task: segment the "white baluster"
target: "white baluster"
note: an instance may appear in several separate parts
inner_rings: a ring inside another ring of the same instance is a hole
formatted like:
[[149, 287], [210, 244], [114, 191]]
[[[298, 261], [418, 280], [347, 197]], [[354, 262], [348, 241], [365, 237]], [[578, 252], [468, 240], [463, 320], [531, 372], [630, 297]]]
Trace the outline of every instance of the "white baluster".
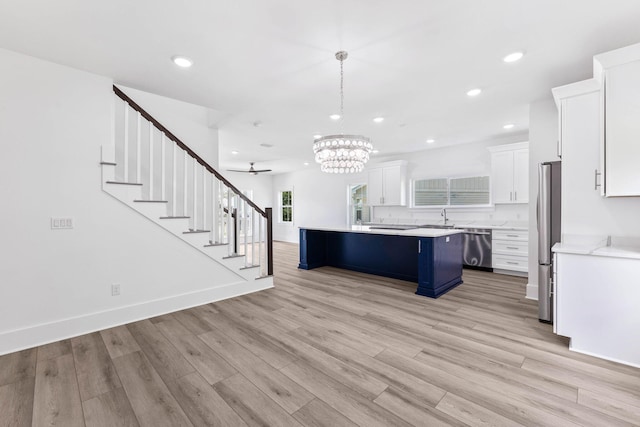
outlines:
[[247, 237], [248, 230], [248, 226], [247, 203], [244, 199], [243, 202], [243, 208], [242, 223], [244, 238], [244, 247], [245, 263], [245, 267], [249, 266], [248, 265], [248, 235]]
[[136, 143], [136, 183], [141, 183], [141, 125], [141, 121], [142, 117], [139, 112], [137, 115], [137, 120]]
[[153, 136], [154, 126], [149, 122], [149, 199], [154, 201], [154, 170], [153, 166], [154, 162], [153, 153], [154, 155], [153, 144]]
[[208, 220], [207, 215], [207, 173], [206, 168], [202, 167], [202, 220], [203, 230], [208, 230], [207, 227]]
[[173, 146], [172, 167], [172, 216], [177, 216], [177, 157], [177, 146], [174, 142]]
[[124, 112], [124, 148], [123, 153], [124, 157], [123, 161], [124, 173], [124, 182], [129, 182], [129, 108], [127, 103]]
[[264, 218], [260, 215], [259, 222], [259, 256], [260, 272], [260, 276], [264, 276], [265, 275], [263, 269], [265, 264], [263, 261], [263, 249], [262, 242], [263, 226]]
[[251, 242], [252, 240], [251, 248], [251, 253], [252, 257], [251, 261], [251, 265], [258, 265], [258, 263], [256, 263], [256, 252], [255, 248], [256, 244], [255, 221], [255, 208], [252, 208], [251, 213]]
[[231, 197], [231, 191], [227, 186], [227, 238], [229, 255], [234, 254], [232, 238], [232, 234], [233, 220], [232, 213], [233, 215], [233, 209], [231, 203], [232, 198]]
[[185, 151], [183, 151], [183, 181], [183, 216], [190, 216], [188, 213], [188, 153]]
[[165, 174], [166, 176], [166, 165], [165, 167], [166, 159], [166, 149], [165, 138], [164, 133], [161, 133], [161, 200], [166, 200], [166, 185], [165, 183], [166, 179]]
[[193, 229], [198, 231], [198, 222], [199, 218], [198, 215], [197, 200], [198, 202], [197, 193], [197, 173], [198, 169], [197, 166], [198, 164], [195, 158], [193, 158], [193, 194], [193, 202], [192, 206], [193, 212]]
[[217, 207], [216, 202], [217, 204], [216, 191], [216, 182], [214, 174], [207, 174], [210, 179], [211, 195], [211, 226], [210, 239], [213, 244], [219, 240], [216, 235], [217, 229]]

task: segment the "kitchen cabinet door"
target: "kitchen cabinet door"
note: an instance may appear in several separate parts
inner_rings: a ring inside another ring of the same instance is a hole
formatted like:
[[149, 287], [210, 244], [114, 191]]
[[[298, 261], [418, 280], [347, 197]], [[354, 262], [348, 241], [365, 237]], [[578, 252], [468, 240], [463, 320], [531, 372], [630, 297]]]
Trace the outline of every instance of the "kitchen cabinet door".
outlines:
[[607, 197], [618, 196], [640, 196], [640, 143], [640, 84], [640, 59], [607, 69], [605, 73], [605, 139], [604, 143], [605, 159], [605, 191]]
[[490, 147], [492, 175], [491, 174], [492, 188], [492, 200], [494, 204], [528, 203], [529, 190], [528, 189], [529, 184], [528, 165], [529, 158], [528, 141], [523, 143], [509, 144], [500, 146]]
[[527, 148], [522, 150], [517, 150], [513, 152], [513, 201], [517, 203], [528, 203], [529, 199], [529, 153]]
[[404, 205], [405, 196], [401, 193], [404, 191], [404, 185], [400, 185], [403, 179], [403, 174], [400, 166], [395, 166], [391, 167], [387, 167], [383, 169], [383, 182], [384, 204], [394, 206]]
[[370, 205], [375, 206], [402, 206], [406, 205], [406, 167], [407, 163], [404, 161], [382, 163], [380, 167], [369, 169], [368, 174], [368, 200]]
[[383, 205], [383, 168], [375, 168], [373, 169], [369, 169], [368, 174], [367, 198], [370, 205]]

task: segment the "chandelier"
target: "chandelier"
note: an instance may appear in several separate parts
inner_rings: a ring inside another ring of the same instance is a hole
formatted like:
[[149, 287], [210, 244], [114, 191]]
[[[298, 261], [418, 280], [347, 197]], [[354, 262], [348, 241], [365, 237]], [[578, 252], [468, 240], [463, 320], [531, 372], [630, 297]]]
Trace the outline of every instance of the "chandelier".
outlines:
[[[315, 161], [321, 165], [321, 171], [329, 173], [356, 173], [361, 172], [364, 168], [365, 163], [369, 160], [369, 156], [373, 148], [369, 138], [359, 135], [349, 135], [341, 134], [339, 135], [328, 135], [315, 139], [313, 146], [315, 157]], [[347, 59], [348, 55], [347, 51], [340, 51], [335, 54], [336, 59], [340, 61], [340, 121], [344, 121], [343, 109], [344, 105], [344, 84], [343, 61]]]

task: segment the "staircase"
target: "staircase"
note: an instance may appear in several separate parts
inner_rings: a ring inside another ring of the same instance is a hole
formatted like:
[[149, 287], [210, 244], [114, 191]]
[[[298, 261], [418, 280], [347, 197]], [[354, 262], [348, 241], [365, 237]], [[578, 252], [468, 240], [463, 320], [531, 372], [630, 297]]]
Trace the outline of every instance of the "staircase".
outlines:
[[239, 281], [244, 283], [258, 281], [253, 289], [264, 289], [273, 286], [272, 229], [272, 208], [262, 210], [186, 145], [118, 88], [113, 86], [115, 101], [115, 115], [114, 142], [112, 146], [102, 147], [101, 160], [103, 190], [186, 243], [236, 274]]

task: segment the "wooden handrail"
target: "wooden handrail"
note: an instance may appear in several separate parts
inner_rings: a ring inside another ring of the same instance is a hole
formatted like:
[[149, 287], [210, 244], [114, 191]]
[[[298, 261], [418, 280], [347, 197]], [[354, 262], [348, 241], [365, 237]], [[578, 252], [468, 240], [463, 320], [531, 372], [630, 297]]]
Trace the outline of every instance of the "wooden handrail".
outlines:
[[162, 132], [171, 140], [187, 153], [212, 174], [221, 181], [231, 190], [247, 203], [263, 217], [267, 219], [267, 214], [252, 201], [248, 197], [243, 194], [225, 178], [192, 150], [158, 121], [130, 98], [121, 90], [113, 84], [113, 89], [116, 95], [131, 106], [131, 108], [141, 114], [141, 116], [153, 124], [156, 128]]

